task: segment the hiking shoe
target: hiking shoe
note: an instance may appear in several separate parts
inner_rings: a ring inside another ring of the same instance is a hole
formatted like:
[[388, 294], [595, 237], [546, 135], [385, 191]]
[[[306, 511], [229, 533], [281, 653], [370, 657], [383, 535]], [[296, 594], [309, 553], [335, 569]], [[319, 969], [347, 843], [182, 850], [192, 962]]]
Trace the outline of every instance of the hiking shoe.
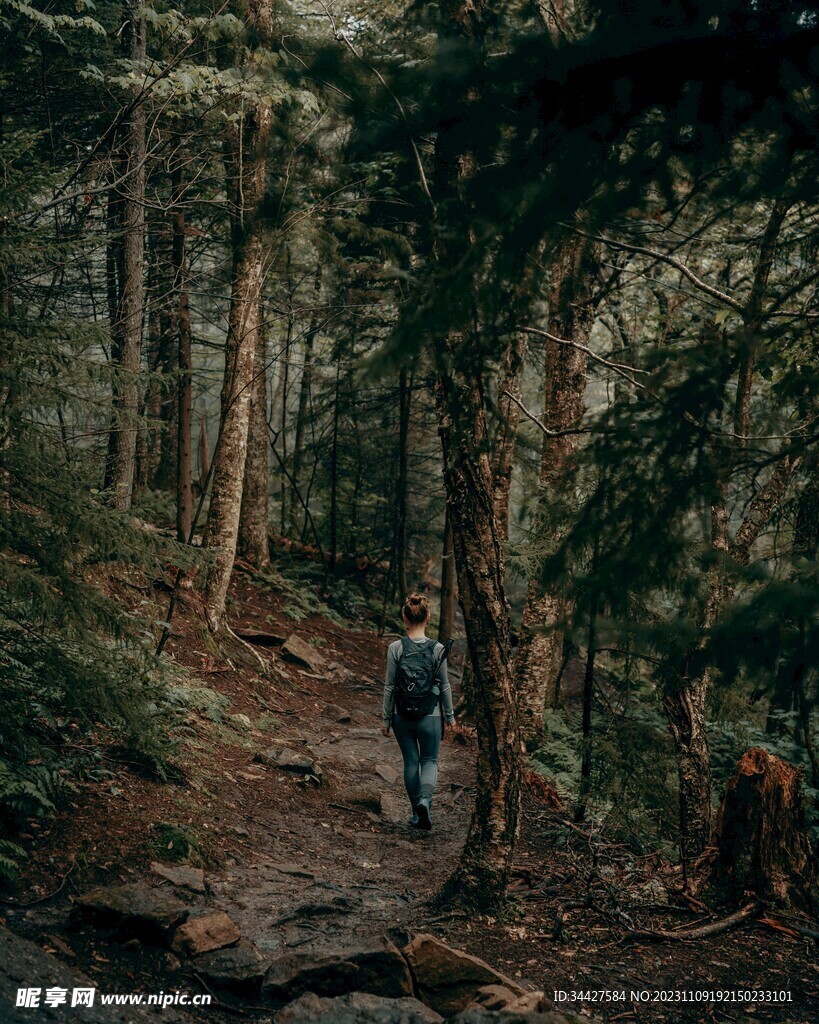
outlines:
[[416, 814], [418, 818], [418, 827], [423, 830], [429, 831], [432, 827], [430, 808], [430, 801], [426, 799], [422, 799], [418, 804], [416, 808]]
[[417, 813], [414, 811], [408, 823], [412, 827], [419, 827], [419, 818]]

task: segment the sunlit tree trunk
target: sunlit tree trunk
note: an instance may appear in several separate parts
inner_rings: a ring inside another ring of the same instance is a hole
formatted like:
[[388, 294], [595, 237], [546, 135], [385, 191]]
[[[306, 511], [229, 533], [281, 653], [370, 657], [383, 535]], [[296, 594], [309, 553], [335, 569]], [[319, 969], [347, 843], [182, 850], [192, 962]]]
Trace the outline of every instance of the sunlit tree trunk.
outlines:
[[[220, 432], [214, 456], [211, 499], [204, 537], [204, 546], [215, 551], [205, 588], [205, 611], [210, 628], [216, 632], [223, 624], [226, 599], [237, 543], [250, 417], [253, 379], [259, 332], [262, 328], [260, 313], [265, 269], [265, 251], [258, 218], [265, 187], [266, 148], [271, 126], [271, 110], [268, 102], [261, 101], [245, 111], [230, 140], [229, 187], [233, 210], [233, 260], [230, 309], [221, 404]], [[269, 40], [272, 28], [272, 0], [252, 0], [248, 5], [248, 26], [253, 35], [264, 41]]]
[[[115, 365], [113, 400], [115, 419], [109, 440], [105, 485], [110, 492], [113, 507], [120, 511], [127, 511], [131, 506], [135, 476], [139, 403], [139, 381], [144, 301], [144, 270], [146, 119], [144, 106], [138, 99], [141, 86], [136, 85], [130, 91], [131, 102], [137, 101], [128, 118], [120, 158], [121, 181], [118, 186], [121, 194], [120, 213], [121, 240], [119, 244], [120, 270], [115, 316], [112, 326], [112, 359]], [[124, 55], [133, 63], [143, 62], [146, 55], [145, 18], [139, 3], [128, 0], [126, 20], [121, 34]]]

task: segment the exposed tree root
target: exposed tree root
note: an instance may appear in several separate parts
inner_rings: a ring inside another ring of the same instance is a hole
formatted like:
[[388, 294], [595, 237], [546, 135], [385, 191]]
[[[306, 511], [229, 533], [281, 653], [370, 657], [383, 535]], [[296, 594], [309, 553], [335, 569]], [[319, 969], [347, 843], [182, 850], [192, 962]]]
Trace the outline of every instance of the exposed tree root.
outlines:
[[689, 941], [707, 938], [723, 933], [757, 916], [761, 911], [762, 905], [761, 901], [756, 901], [727, 917], [698, 928], [675, 931], [655, 930], [633, 930], [623, 935], [623, 941], [633, 940], [652, 941]]

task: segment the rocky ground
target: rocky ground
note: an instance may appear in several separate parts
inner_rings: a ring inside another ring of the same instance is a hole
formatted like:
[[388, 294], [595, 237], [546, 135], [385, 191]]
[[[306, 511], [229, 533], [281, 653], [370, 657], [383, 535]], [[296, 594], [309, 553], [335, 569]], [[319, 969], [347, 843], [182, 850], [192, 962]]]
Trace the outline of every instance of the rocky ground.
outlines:
[[[629, 937], [638, 928], [680, 929], [712, 918], [717, 911], [678, 896], [679, 877], [656, 858], [640, 859], [567, 821], [548, 787], [530, 779], [508, 914], [503, 918], [441, 914], [430, 901], [456, 861], [465, 838], [473, 794], [471, 738], [453, 731], [445, 743], [431, 835], [408, 828], [397, 745], [379, 734], [380, 675], [386, 641], [365, 628], [345, 627], [318, 615], [293, 615], [293, 596], [238, 574], [233, 593], [232, 620], [253, 649], [237, 644], [226, 652], [209, 645], [193, 608], [183, 610], [168, 648], [188, 675], [178, 780], [161, 783], [121, 751], [112, 750], [98, 773], [84, 777], [72, 802], [49, 827], [22, 833], [32, 852], [22, 890], [0, 905], [4, 948], [0, 1021], [64, 1019], [12, 1005], [12, 994], [29, 974], [31, 985], [59, 984], [60, 972], [89, 978], [102, 991], [211, 993], [215, 1002], [205, 1010], [164, 1009], [162, 1020], [219, 1022], [238, 1019], [293, 1024], [316, 1020], [393, 1022], [452, 1018], [474, 1004], [469, 1020], [492, 1020], [487, 1008], [516, 1010], [502, 1019], [558, 1021], [558, 1016], [520, 1017], [522, 1012], [558, 1010], [600, 1020], [671, 1021], [813, 1022], [819, 1005], [819, 982], [812, 939], [753, 923], [701, 942], [650, 942]], [[751, 988], [790, 993], [791, 1002], [727, 1001], [706, 1005], [653, 995], [706, 989], [734, 992]], [[85, 1019], [140, 1023], [146, 1018], [131, 1009]], [[583, 1003], [563, 1001], [555, 992], [584, 992]]]

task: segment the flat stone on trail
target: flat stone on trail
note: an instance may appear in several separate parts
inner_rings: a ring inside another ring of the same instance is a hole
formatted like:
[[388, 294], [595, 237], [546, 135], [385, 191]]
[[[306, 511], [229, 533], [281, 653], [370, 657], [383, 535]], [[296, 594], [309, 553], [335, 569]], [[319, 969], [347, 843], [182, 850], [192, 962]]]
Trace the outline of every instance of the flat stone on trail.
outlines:
[[323, 671], [325, 662], [316, 649], [296, 634], [291, 634], [281, 648], [281, 653], [284, 658], [304, 664], [313, 672], [318, 674]]
[[399, 779], [399, 773], [396, 769], [389, 765], [378, 765], [375, 769], [375, 773], [390, 785], [394, 784]]
[[170, 893], [162, 889], [152, 887], [143, 882], [138, 882], [119, 886], [98, 888], [78, 898], [75, 907], [75, 912], [78, 917], [100, 927], [116, 928], [123, 934], [145, 937], [155, 941], [162, 941], [173, 927], [185, 921], [191, 909]]
[[276, 1024], [313, 1024], [318, 1021], [327, 1024], [439, 1024], [443, 1018], [419, 1001], [411, 997], [391, 999], [362, 992], [354, 992], [334, 998], [323, 998], [309, 992], [280, 1010], [276, 1016]]
[[369, 787], [365, 786], [352, 788], [342, 791], [340, 795], [341, 802], [348, 805], [362, 807], [380, 816], [382, 810], [382, 800], [381, 793], [373, 787]]
[[176, 929], [170, 947], [178, 954], [193, 956], [234, 945], [239, 941], [241, 934], [238, 927], [228, 914], [223, 911], [214, 909], [203, 909], [192, 915]]
[[404, 948], [403, 953], [409, 964], [416, 982], [418, 998], [438, 1012], [447, 1017], [466, 1009], [474, 1002], [479, 991], [489, 985], [503, 986], [516, 996], [524, 995], [526, 990], [513, 980], [503, 975], [478, 958], [459, 950], [450, 947], [428, 934], [419, 934]]
[[308, 879], [315, 879], [315, 873], [307, 869], [294, 864], [286, 863], [274, 863], [270, 865], [275, 870], [283, 874], [290, 876]]
[[242, 942], [238, 946], [222, 949], [199, 955], [191, 962], [194, 970], [215, 987], [243, 995], [257, 997], [266, 968], [266, 964], [258, 953], [250, 944]]
[[189, 865], [167, 865], [157, 862], [152, 862], [151, 869], [154, 873], [168, 880], [175, 886], [185, 888], [195, 892], [204, 893], [205, 889], [204, 871], [200, 868], [193, 867]]
[[392, 998], [412, 995], [412, 982], [407, 962], [393, 943], [383, 937], [379, 940], [365, 945], [352, 946], [329, 953], [311, 953], [302, 951], [285, 955], [274, 960], [267, 971], [262, 986], [262, 998], [280, 1008], [308, 992], [321, 996], [336, 996], [354, 992], [362, 992]]

